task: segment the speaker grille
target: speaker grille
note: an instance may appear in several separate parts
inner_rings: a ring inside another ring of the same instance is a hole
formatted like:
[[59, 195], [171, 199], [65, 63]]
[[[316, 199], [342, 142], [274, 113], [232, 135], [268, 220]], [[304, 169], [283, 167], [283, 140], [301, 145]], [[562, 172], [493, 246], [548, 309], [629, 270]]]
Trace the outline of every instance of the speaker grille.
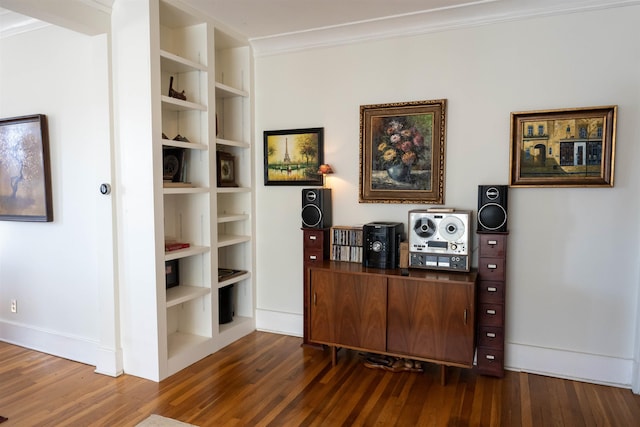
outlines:
[[503, 207], [498, 204], [494, 203], [489, 203], [482, 206], [478, 213], [478, 221], [481, 226], [488, 230], [494, 231], [499, 229], [505, 225], [507, 218], [507, 214]]
[[311, 228], [318, 227], [322, 219], [322, 212], [318, 206], [311, 204], [306, 204], [302, 209], [302, 218], [303, 226]]

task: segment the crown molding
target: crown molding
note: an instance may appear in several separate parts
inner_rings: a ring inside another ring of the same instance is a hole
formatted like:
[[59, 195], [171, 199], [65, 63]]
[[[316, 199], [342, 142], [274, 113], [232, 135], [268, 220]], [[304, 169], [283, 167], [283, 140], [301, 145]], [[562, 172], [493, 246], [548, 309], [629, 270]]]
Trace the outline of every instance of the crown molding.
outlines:
[[640, 5], [640, 0], [567, 0], [560, 2], [556, 0], [538, 0], [534, 1], [516, 0], [500, 0], [500, 1], [477, 3], [469, 3], [460, 7], [439, 9], [339, 25], [277, 35], [249, 39], [256, 57], [274, 55], [312, 49], [399, 37], [405, 37], [512, 21], [614, 8]]

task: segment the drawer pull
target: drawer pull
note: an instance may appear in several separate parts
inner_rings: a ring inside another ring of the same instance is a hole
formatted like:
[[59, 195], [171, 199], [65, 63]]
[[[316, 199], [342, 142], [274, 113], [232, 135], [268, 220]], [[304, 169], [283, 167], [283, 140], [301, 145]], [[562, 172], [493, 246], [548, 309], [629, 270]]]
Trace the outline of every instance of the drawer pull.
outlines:
[[317, 238], [317, 236], [313, 235], [309, 236], [309, 239], [312, 240], [316, 240]]
[[497, 245], [497, 240], [488, 240], [488, 245], [493, 246]]
[[496, 310], [492, 309], [488, 309], [487, 308], [486, 313], [490, 315], [494, 315], [496, 314]]
[[314, 260], [318, 259], [316, 258], [318, 257], [314, 255], [310, 255], [309, 258], [309, 259]]
[[487, 290], [489, 292], [497, 292], [497, 288], [495, 287], [488, 287]]
[[486, 333], [486, 336], [489, 338], [495, 338], [496, 336], [496, 334], [491, 332], [487, 332], [489, 333]]
[[464, 323], [466, 326], [468, 317], [468, 312], [466, 308], [464, 311], [463, 318], [464, 316]]
[[487, 267], [489, 269], [497, 269], [497, 265], [495, 264], [488, 264]]
[[493, 355], [487, 355], [485, 356], [487, 360], [495, 360], [495, 356]]
[[317, 304], [317, 293], [314, 292], [313, 299], [313, 303], [315, 307]]

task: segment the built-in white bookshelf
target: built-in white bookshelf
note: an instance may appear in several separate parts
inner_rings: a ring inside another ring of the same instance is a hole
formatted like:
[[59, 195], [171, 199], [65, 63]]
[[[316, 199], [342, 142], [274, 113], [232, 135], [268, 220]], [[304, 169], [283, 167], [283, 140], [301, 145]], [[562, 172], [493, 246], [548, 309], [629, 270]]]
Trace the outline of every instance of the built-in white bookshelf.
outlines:
[[[118, 150], [122, 159], [136, 159], [120, 173], [127, 217], [123, 216], [122, 250], [131, 255], [122, 259], [122, 301], [126, 301], [123, 325], [123, 350], [125, 372], [155, 380], [161, 380], [255, 330], [254, 179], [252, 97], [252, 55], [248, 42], [218, 27], [213, 20], [177, 0], [147, 0], [148, 8], [125, 2], [114, 12], [114, 25], [128, 29], [118, 32], [114, 62], [118, 92], [129, 101], [118, 112]], [[217, 151], [224, 151], [233, 156], [236, 187], [218, 186]], [[232, 289], [232, 320], [221, 323], [219, 293]], [[177, 262], [178, 286], [167, 287], [165, 265]], [[230, 278], [219, 280], [219, 268], [241, 271]], [[166, 241], [181, 243], [188, 247], [165, 251]], [[150, 32], [142, 27], [129, 28], [128, 17], [134, 22], [147, 22]], [[127, 84], [131, 75], [137, 79], [137, 86]], [[145, 92], [151, 81], [151, 92]]]

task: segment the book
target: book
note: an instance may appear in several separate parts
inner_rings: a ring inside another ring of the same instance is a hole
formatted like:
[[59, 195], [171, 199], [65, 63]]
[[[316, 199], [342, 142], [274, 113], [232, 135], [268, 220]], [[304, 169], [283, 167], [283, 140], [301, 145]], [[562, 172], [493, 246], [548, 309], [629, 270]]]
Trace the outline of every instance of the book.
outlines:
[[175, 251], [176, 250], [188, 248], [190, 247], [190, 243], [184, 242], [165, 242], [165, 252]]

